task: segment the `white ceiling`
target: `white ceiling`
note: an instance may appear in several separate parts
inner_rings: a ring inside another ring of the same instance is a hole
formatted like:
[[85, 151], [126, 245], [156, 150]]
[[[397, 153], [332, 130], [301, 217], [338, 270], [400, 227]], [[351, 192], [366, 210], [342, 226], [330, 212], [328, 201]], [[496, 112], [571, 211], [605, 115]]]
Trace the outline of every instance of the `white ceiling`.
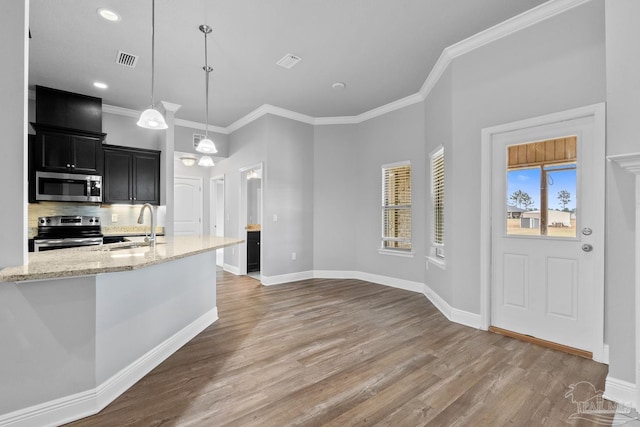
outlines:
[[[213, 26], [213, 32], [208, 38], [210, 64], [215, 69], [211, 74], [209, 125], [227, 126], [262, 105], [269, 104], [315, 117], [354, 116], [418, 92], [444, 48], [538, 5], [545, 0], [156, 0], [156, 65], [155, 99], [182, 105], [175, 117], [205, 123], [204, 35], [197, 28], [202, 24]], [[137, 110], [145, 109], [150, 102], [151, 83], [151, 0], [30, 0], [30, 88], [40, 85], [101, 97], [106, 104]], [[134, 70], [114, 63], [118, 50], [141, 56]], [[275, 63], [289, 52], [304, 59], [290, 71], [279, 67]], [[121, 22], [110, 24], [95, 13], [99, 7], [108, 7], [121, 15]], [[107, 83], [109, 88], [103, 91], [91, 86], [96, 79]], [[335, 90], [330, 87], [335, 82], [346, 82], [346, 90]]]

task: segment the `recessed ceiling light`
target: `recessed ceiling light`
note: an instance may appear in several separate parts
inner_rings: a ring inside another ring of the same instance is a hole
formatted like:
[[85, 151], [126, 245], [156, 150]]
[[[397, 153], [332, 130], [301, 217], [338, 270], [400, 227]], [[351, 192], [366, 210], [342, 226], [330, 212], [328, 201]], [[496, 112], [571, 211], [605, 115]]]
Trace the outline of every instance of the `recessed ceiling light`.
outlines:
[[343, 82], [336, 82], [332, 84], [332, 88], [335, 89], [341, 90], [346, 88], [346, 84]]
[[108, 85], [102, 82], [97, 82], [97, 81], [92, 84], [97, 88], [102, 89], [107, 89], [108, 87]]
[[105, 8], [99, 8], [98, 10], [97, 8], [97, 13], [103, 18], [108, 21], [115, 22], [120, 21], [121, 18], [120, 15], [113, 11]]

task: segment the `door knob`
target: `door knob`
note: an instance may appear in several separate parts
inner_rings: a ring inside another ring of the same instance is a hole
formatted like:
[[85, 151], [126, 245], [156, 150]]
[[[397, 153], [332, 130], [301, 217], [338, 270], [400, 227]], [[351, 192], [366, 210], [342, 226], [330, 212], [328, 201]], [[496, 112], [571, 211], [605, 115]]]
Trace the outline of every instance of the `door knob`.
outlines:
[[590, 244], [583, 244], [582, 246], [582, 250], [585, 252], [591, 252], [593, 250], [593, 246]]

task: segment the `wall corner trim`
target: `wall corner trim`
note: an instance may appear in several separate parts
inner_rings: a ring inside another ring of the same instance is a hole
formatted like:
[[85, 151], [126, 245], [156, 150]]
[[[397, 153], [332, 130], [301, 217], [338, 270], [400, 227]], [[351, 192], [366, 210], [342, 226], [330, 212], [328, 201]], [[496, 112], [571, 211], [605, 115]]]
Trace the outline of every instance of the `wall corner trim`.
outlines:
[[636, 395], [636, 384], [631, 383], [626, 381], [614, 378], [608, 375], [605, 381], [605, 389], [603, 395], [604, 398], [631, 408], [637, 408]]
[[216, 306], [142, 356], [95, 388], [9, 413], [0, 415], [0, 426], [8, 426], [61, 425], [99, 412], [166, 359], [210, 325], [218, 320], [218, 311]]

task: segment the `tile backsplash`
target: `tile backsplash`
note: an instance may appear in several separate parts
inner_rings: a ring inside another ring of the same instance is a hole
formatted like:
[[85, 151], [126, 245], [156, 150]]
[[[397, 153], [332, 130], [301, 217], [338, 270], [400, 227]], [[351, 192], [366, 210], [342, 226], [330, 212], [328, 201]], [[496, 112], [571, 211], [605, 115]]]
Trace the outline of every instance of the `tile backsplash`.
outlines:
[[[100, 217], [102, 226], [104, 227], [137, 225], [137, 219], [142, 205], [106, 205], [82, 203], [60, 202], [41, 202], [39, 203], [30, 203], [28, 207], [28, 227], [37, 227], [37, 223], [38, 217], [44, 216], [63, 215], [74, 215], [95, 216]], [[165, 206], [159, 206], [156, 209], [157, 226], [164, 226], [164, 218]], [[113, 215], [117, 215], [117, 221], [112, 221]], [[147, 212], [144, 216], [148, 216]]]

